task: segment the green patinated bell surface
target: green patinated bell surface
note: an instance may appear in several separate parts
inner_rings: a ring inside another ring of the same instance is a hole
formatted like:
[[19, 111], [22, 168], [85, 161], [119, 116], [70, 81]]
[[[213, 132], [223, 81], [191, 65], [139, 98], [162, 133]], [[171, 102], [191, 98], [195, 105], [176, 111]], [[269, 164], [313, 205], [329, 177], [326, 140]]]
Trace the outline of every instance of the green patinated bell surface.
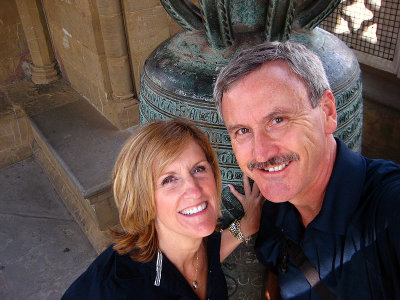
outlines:
[[[224, 228], [236, 218], [242, 218], [243, 212], [241, 205], [230, 192], [227, 184], [232, 182], [238, 189], [242, 189], [242, 173], [237, 164], [230, 142], [229, 136], [222, 121], [217, 114], [212, 96], [214, 82], [221, 69], [244, 48], [270, 40], [289, 40], [301, 43], [312, 50], [320, 57], [326, 71], [330, 85], [335, 96], [338, 115], [338, 126], [335, 135], [343, 139], [350, 148], [359, 152], [361, 148], [362, 118], [362, 103], [360, 71], [357, 60], [353, 53], [346, 45], [333, 35], [319, 28], [313, 28], [337, 6], [338, 1], [216, 1], [199, 1], [200, 7], [196, 7], [189, 1], [161, 1], [168, 12], [185, 30], [163, 43], [148, 57], [142, 73], [140, 92], [140, 119], [142, 123], [155, 119], [166, 119], [176, 117], [181, 117], [190, 119], [207, 134], [216, 150], [223, 180], [223, 202], [222, 207]], [[230, 299], [264, 299], [264, 287], [266, 279], [266, 270], [256, 259], [253, 248], [254, 239], [247, 245], [242, 244], [224, 261], [223, 267], [228, 283]], [[301, 30], [301, 34], [295, 33], [294, 29]]]

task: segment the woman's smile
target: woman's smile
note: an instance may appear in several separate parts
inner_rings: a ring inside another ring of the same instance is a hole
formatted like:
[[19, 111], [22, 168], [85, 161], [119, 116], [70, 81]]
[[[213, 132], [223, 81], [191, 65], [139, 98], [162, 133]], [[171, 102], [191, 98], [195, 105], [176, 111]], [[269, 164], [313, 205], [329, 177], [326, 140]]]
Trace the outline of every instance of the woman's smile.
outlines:
[[179, 213], [187, 216], [191, 216], [199, 213], [203, 211], [207, 208], [207, 201], [204, 202], [197, 206], [184, 209], [180, 211], [179, 212]]

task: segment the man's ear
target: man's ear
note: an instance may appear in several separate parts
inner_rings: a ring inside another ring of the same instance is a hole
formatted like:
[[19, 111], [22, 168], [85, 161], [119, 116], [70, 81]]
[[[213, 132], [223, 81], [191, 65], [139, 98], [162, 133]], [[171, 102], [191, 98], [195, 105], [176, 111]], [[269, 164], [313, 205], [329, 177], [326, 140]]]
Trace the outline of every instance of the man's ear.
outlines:
[[321, 106], [321, 110], [323, 114], [323, 119], [325, 126], [325, 133], [330, 134], [334, 132], [336, 130], [337, 126], [337, 114], [336, 110], [335, 99], [332, 92], [330, 90], [326, 90], [321, 98], [319, 105]]

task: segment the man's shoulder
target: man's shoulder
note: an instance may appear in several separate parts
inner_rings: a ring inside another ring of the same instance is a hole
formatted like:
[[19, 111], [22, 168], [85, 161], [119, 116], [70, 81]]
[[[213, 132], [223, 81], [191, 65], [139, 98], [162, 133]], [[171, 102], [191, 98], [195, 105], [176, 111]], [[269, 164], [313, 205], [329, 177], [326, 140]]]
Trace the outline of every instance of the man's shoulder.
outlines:
[[383, 159], [373, 159], [365, 158], [367, 166], [367, 177], [370, 179], [382, 181], [398, 181], [400, 177], [400, 165], [392, 161]]
[[366, 164], [367, 166], [361, 204], [367, 211], [364, 215], [371, 221], [369, 223], [379, 227], [385, 227], [389, 224], [394, 223], [398, 224], [400, 216], [400, 166], [397, 164], [391, 161], [380, 159], [366, 159]]
[[384, 199], [389, 197], [393, 197], [396, 201], [400, 201], [400, 165], [397, 164], [391, 161], [380, 159], [366, 159], [366, 165], [367, 165], [365, 181], [364, 186], [364, 196], [373, 196], [379, 199]]

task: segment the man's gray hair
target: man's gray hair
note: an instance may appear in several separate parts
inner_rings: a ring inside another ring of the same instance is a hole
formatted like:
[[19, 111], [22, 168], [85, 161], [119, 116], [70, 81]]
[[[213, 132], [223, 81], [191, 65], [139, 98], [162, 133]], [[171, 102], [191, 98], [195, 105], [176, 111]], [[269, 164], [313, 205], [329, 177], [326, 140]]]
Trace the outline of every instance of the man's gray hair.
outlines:
[[301, 78], [308, 88], [309, 95], [312, 108], [316, 107], [325, 91], [330, 89], [329, 83], [325, 72], [321, 62], [318, 56], [304, 46], [298, 43], [288, 42], [269, 42], [260, 44], [244, 50], [227, 65], [220, 73], [216, 81], [214, 91], [214, 98], [217, 110], [222, 119], [222, 101], [223, 93], [227, 91], [238, 81], [242, 79], [247, 75], [261, 67], [265, 63], [277, 60], [281, 60], [287, 63], [288, 67]]

